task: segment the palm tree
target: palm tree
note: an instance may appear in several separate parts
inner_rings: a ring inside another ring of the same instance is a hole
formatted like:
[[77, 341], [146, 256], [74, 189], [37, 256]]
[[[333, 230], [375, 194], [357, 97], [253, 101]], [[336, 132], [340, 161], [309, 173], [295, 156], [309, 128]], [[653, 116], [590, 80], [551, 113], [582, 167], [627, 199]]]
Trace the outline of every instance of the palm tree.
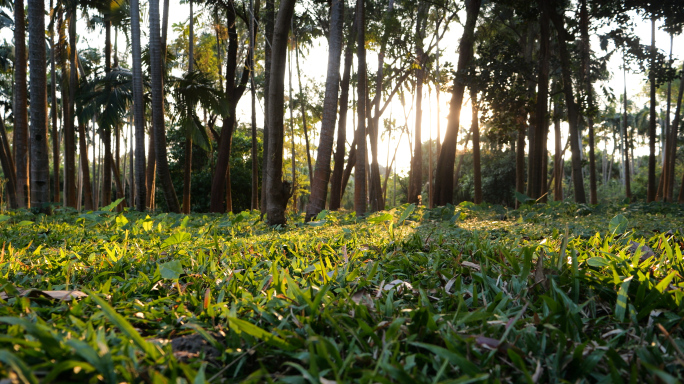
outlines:
[[14, 5], [15, 17], [14, 39], [15, 41], [15, 77], [14, 81], [15, 85], [14, 93], [16, 102], [14, 114], [15, 118], [14, 149], [14, 161], [16, 169], [16, 192], [17, 202], [20, 207], [30, 207], [29, 174], [28, 141], [28, 118], [27, 95], [27, 81], [26, 83], [27, 69], [26, 51], [25, 40], [25, 25], [24, 0], [17, 0]]
[[283, 124], [284, 102], [284, 81], [286, 65], [288, 34], [296, 0], [281, 0], [272, 41], [272, 59], [270, 71], [269, 92], [267, 109], [268, 125], [268, 139], [269, 143], [267, 156], [268, 170], [265, 186], [267, 190], [267, 218], [270, 225], [282, 225], [286, 224], [285, 212], [288, 200], [291, 196], [291, 186], [289, 182], [282, 180], [283, 174], [282, 170], [284, 134]]
[[315, 171], [311, 188], [311, 196], [307, 207], [306, 220], [309, 221], [324, 209], [325, 205], [328, 183], [330, 176], [330, 162], [335, 130], [340, 72], [340, 62], [343, 38], [344, 14], [344, 0], [334, 0], [331, 6], [330, 25], [328, 68], [326, 80], [326, 87], [320, 136]]
[[155, 135], [154, 143], [157, 163], [157, 174], [160, 179], [168, 207], [171, 212], [180, 213], [180, 207], [170, 175], [167, 156], [165, 127], [164, 118], [164, 106], [162, 80], [162, 44], [160, 35], [159, 6], [159, 0], [150, 0], [150, 59], [152, 111], [152, 124]]
[[31, 199], [36, 207], [40, 207], [44, 204], [49, 202], [49, 175], [47, 112], [47, 94], [45, 24], [45, 4], [43, 0], [28, 0], [29, 31], [30, 73], [30, 81], [31, 103], [30, 107], [31, 117], [31, 129], [30, 142], [31, 154]]
[[144, 114], [145, 106], [143, 100], [143, 83], [141, 53], [140, 38], [140, 23], [139, 0], [130, 0], [131, 30], [132, 62], [133, 107], [135, 130], [135, 174], [137, 191], [136, 194], [136, 207], [138, 211], [144, 211], [145, 207], [147, 194], [146, 187], [145, 146], [145, 141]]
[[[182, 205], [183, 213], [189, 214], [191, 210], [191, 183], [192, 161], [192, 151], [193, 139], [191, 134], [188, 134], [193, 131], [187, 127], [186, 130], [185, 155], [184, 180], [183, 193], [183, 203]], [[188, 51], [188, 74], [191, 74], [194, 70], [194, 19], [193, 0], [190, 0], [189, 34]], [[195, 105], [187, 105], [185, 115], [190, 115], [190, 121], [193, 121], [192, 117], [194, 114]]]
[[365, 40], [365, 0], [357, 0], [357, 8], [356, 13], [358, 29], [357, 36], [358, 83], [357, 89], [358, 97], [357, 111], [358, 115], [358, 125], [355, 135], [357, 152], [356, 156], [355, 173], [354, 204], [354, 209], [358, 217], [364, 216], [366, 209], [366, 199], [367, 195], [366, 174], [366, 89], [366, 63]]

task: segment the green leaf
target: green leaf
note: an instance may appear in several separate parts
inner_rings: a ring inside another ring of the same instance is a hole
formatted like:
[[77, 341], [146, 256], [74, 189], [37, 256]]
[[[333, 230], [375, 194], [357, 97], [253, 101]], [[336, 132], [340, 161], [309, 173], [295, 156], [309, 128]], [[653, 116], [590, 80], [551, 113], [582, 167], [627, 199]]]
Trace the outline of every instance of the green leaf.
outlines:
[[618, 214], [612, 218], [609, 224], [609, 231], [614, 234], [622, 233], [626, 230], [628, 223], [628, 221], [624, 215], [620, 214]]
[[175, 260], [160, 264], [159, 263], [159, 268], [162, 278], [166, 279], [177, 280], [184, 271], [181, 264], [179, 260]]
[[624, 321], [625, 316], [627, 309], [628, 291], [629, 285], [631, 281], [631, 277], [624, 280], [619, 290], [616, 305], [615, 311], [615, 315], [621, 322]]
[[377, 224], [392, 220], [393, 216], [392, 215], [388, 213], [384, 213], [384, 214], [370, 218], [366, 221]]
[[19, 227], [30, 226], [34, 224], [34, 222], [32, 221], [22, 221], [17, 224], [15, 224]]
[[676, 270], [671, 272], [671, 273], [662, 280], [656, 285], [656, 289], [660, 292], [663, 293], [673, 279], [677, 274]]
[[19, 358], [7, 350], [0, 350], [0, 361], [12, 368], [15, 373], [23, 383], [38, 384], [38, 380], [37, 379], [27, 365]]
[[91, 299], [97, 303], [106, 317], [127, 337], [131, 340], [152, 359], [156, 360], [160, 358], [161, 354], [159, 350], [155, 345], [148, 342], [140, 335], [130, 323], [115, 310], [102, 298], [95, 293], [94, 292], [86, 291]]
[[12, 217], [5, 215], [0, 215], [0, 222], [3, 222], [8, 220]]
[[537, 201], [536, 200], [531, 198], [525, 194], [515, 191], [515, 198], [522, 204], [533, 204]]
[[183, 243], [184, 242], [190, 241], [192, 238], [191, 234], [190, 234], [186, 232], [177, 232], [170, 236], [166, 239], [164, 241], [161, 245], [161, 248], [165, 248], [171, 246]]
[[124, 198], [121, 198], [104, 207], [100, 208], [100, 211], [110, 212], [117, 206], [122, 202], [124, 201]]
[[400, 224], [408, 218], [415, 209], [415, 205], [413, 204], [409, 204], [404, 210], [400, 216], [397, 222], [397, 224]]
[[232, 316], [228, 316], [229, 323], [238, 330], [264, 341], [269, 344], [285, 350], [293, 350], [294, 346], [279, 337], [267, 332], [255, 325]]
[[474, 364], [469, 361], [463, 356], [457, 353], [441, 347], [434, 345], [424, 343], [420, 342], [410, 342], [412, 345], [423, 348], [428, 350], [434, 354], [442, 358], [450, 361], [450, 363], [454, 364], [460, 367], [463, 371], [465, 373], [469, 375], [475, 375], [480, 373], [480, 369]]
[[600, 257], [593, 257], [588, 259], [587, 258], [587, 263], [589, 266], [596, 267], [603, 267], [612, 265], [604, 258]]

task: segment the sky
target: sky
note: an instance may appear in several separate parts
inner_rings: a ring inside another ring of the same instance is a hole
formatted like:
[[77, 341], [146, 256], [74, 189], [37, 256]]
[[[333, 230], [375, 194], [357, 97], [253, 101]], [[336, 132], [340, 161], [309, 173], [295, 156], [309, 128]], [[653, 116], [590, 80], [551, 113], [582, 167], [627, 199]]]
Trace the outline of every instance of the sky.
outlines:
[[[447, 124], [448, 106], [451, 95], [442, 91], [439, 104], [439, 117], [437, 113], [438, 105], [436, 98], [436, 90], [426, 86], [424, 89], [423, 102], [422, 139], [436, 138], [439, 124], [442, 140], [444, 136]], [[317, 83], [324, 87], [327, 68], [328, 49], [326, 38], [320, 38], [314, 41], [307, 54], [300, 58], [304, 83], [311, 82]], [[396, 166], [400, 173], [407, 173], [410, 166], [409, 145], [408, 137], [404, 135], [399, 142], [394, 134], [392, 139], [381, 138], [378, 157], [381, 165], [394, 154], [395, 149], [398, 148]], [[440, 44], [442, 65], [446, 62], [456, 63], [458, 58], [456, 51], [463, 30], [460, 24], [453, 22]], [[169, 41], [175, 40], [177, 34], [172, 27], [176, 23], [187, 24], [189, 14], [189, 4], [180, 4], [179, 0], [171, 0], [169, 16]], [[84, 22], [80, 20], [78, 25], [79, 47], [86, 46], [103, 49], [104, 43], [103, 32], [98, 30], [91, 32], [85, 28]], [[613, 77], [604, 84], [620, 94], [624, 83], [622, 75], [620, 56], [614, 55], [607, 65]], [[627, 73], [627, 90], [629, 99], [643, 92], [646, 73]], [[395, 99], [382, 117], [384, 119], [391, 116], [399, 126], [404, 123], [404, 114], [399, 98]], [[650, 21], [642, 21], [635, 13], [634, 17], [637, 22], [636, 34], [641, 38], [644, 45], [650, 43], [651, 33]], [[247, 92], [238, 105], [238, 122], [250, 122], [250, 109], [249, 95]], [[462, 108], [461, 119], [461, 138], [470, 127], [471, 117], [469, 100], [466, 95], [466, 102]], [[670, 45], [669, 35], [657, 28], [656, 33], [656, 47], [669, 53]], [[684, 36], [679, 36], [674, 39], [674, 58], [680, 60], [684, 57], [681, 48], [684, 44]], [[409, 132], [413, 132], [416, 111], [408, 105], [411, 99], [407, 98], [408, 126]], [[374, 73], [377, 67], [377, 54], [369, 50], [367, 60], [369, 72]], [[200, 34], [202, 18], [210, 16], [196, 6], [196, 33]], [[146, 44], [148, 25], [148, 15], [144, 13], [141, 28], [144, 34], [142, 45]], [[347, 137], [353, 139], [353, 110], [348, 114]], [[257, 116], [258, 126], [263, 124], [263, 105], [257, 102]], [[598, 37], [592, 36], [591, 44], [594, 51], [600, 54]], [[119, 38], [120, 50], [128, 51], [124, 37], [120, 33]], [[549, 150], [553, 149], [554, 134], [552, 129], [549, 136]], [[11, 36], [6, 29], [0, 36], [11, 41]], [[298, 86], [295, 73], [293, 80], [295, 93]], [[639, 106], [648, 100], [641, 96], [638, 102]], [[148, 11], [144, 0], [140, 11]], [[465, 12], [459, 13], [460, 20], [465, 20]], [[567, 127], [564, 126], [563, 141], [567, 136]], [[358, 68], [355, 61], [354, 68]], [[320, 129], [320, 124], [315, 128]]]

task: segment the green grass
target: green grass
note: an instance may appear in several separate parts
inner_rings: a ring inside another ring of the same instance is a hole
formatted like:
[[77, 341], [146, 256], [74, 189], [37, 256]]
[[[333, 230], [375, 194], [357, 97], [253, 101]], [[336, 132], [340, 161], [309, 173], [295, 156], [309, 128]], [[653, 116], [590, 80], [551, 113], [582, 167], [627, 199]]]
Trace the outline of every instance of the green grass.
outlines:
[[[311, 225], [292, 217], [290, 228], [269, 228], [256, 214], [187, 216], [167, 214], [151, 217], [138, 213], [56, 211], [51, 217], [19, 211], [0, 216], [0, 239], [4, 242], [0, 263], [0, 374], [20, 382], [138, 382], [161, 383], [171, 382], [400, 383], [549, 382], [680, 382], [684, 375], [683, 290], [684, 206], [659, 204], [588, 206], [565, 203], [522, 207], [515, 211], [469, 204], [430, 210], [406, 206], [359, 220], [349, 213], [324, 213]], [[53, 299], [43, 291], [83, 291], [87, 297], [70, 300]]]

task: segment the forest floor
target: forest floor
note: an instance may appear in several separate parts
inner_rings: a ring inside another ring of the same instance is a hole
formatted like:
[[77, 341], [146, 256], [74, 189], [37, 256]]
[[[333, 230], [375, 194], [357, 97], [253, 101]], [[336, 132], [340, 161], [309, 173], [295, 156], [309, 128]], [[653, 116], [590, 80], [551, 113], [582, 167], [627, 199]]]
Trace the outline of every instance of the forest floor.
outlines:
[[592, 206], [561, 203], [526, 205], [517, 210], [464, 204], [429, 210], [408, 205], [357, 220], [353, 213], [324, 213], [308, 225], [293, 217], [288, 228], [269, 228], [257, 214], [201, 215], [118, 213], [107, 210], [86, 213], [58, 210], [50, 217], [19, 210], [0, 215], [0, 376], [0, 383], [75, 382], [180, 382], [393, 383], [558, 382], [679, 382], [684, 380], [684, 259], [684, 206], [661, 204], [606, 205]]

